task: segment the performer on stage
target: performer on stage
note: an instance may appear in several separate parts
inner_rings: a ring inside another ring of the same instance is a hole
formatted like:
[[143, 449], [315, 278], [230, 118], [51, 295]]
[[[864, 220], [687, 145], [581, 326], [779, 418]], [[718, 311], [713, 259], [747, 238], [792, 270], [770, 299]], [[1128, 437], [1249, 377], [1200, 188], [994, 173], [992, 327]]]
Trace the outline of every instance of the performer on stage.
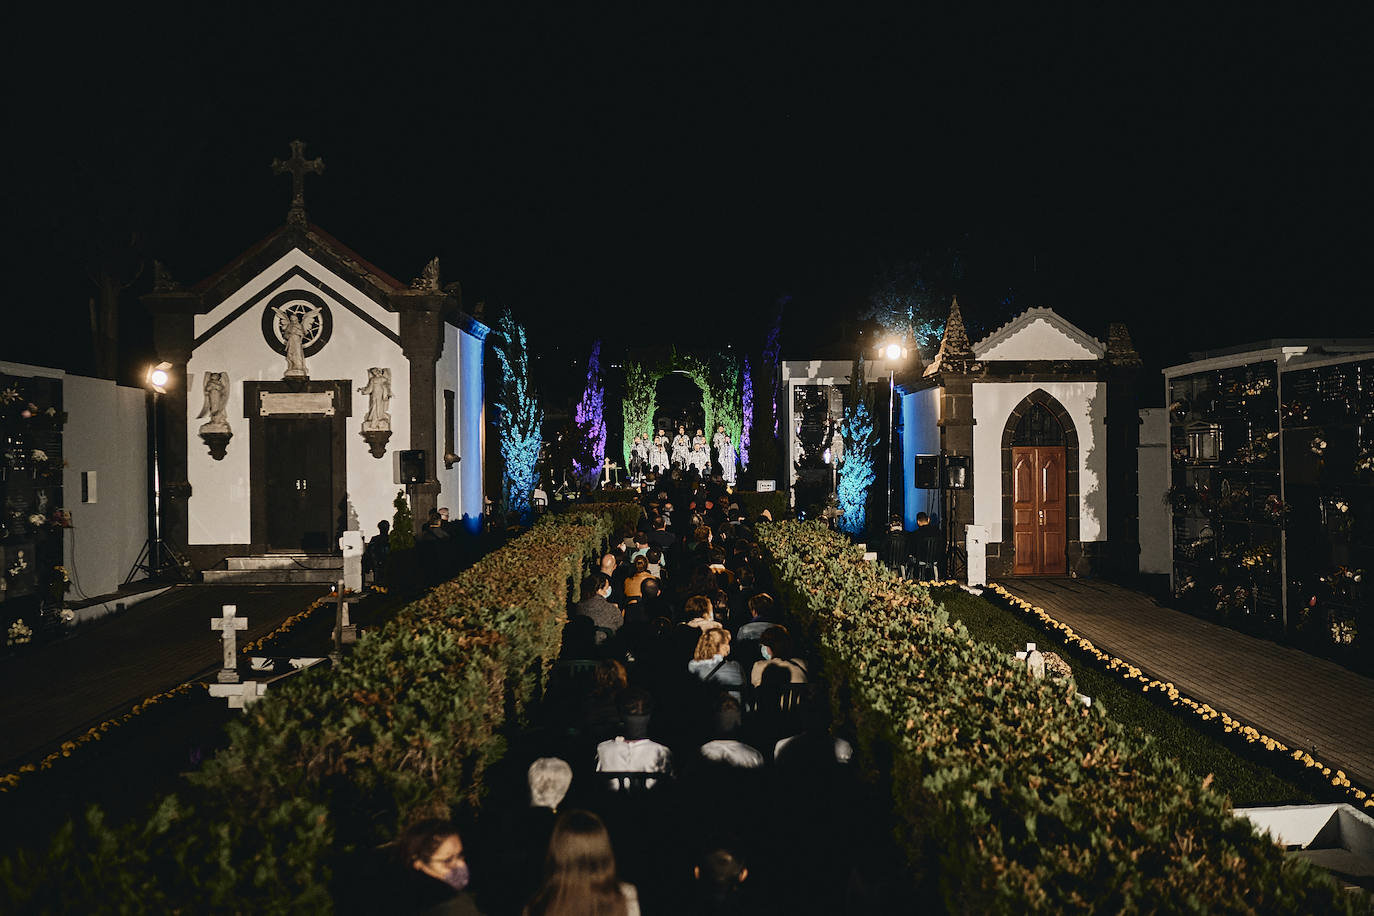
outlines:
[[685, 431], [685, 426], [679, 425], [677, 434], [672, 441], [671, 463], [675, 467], [685, 470], [689, 462], [688, 454], [690, 447], [690, 441]]
[[637, 434], [634, 438], [630, 451], [630, 472], [632, 480], [639, 481], [645, 472], [648, 452], [642, 435]]
[[709, 473], [710, 456], [706, 440], [701, 429], [697, 429], [692, 441], [692, 448], [688, 460], [689, 465], [694, 468], [704, 477]]
[[669, 440], [663, 429], [658, 429], [656, 434], [653, 438], [648, 453], [648, 465], [655, 473], [662, 474], [669, 466], [668, 448]]
[[734, 486], [736, 479], [736, 459], [734, 447], [730, 435], [726, 432], [723, 424], [718, 424], [716, 433], [713, 438], [713, 444], [716, 450], [719, 462], [722, 468], [722, 476], [727, 485]]

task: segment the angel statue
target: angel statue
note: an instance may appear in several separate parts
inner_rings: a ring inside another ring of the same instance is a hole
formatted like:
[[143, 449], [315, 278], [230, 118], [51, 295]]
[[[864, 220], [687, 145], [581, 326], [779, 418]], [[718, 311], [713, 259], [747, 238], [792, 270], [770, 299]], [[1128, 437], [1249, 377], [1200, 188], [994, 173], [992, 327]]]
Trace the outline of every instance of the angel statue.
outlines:
[[[307, 323], [303, 320], [301, 311], [279, 305], [275, 309], [280, 324], [279, 328], [285, 347], [286, 364], [285, 378], [309, 378], [305, 362], [304, 349], [304, 342], [307, 332]], [[312, 306], [307, 306], [306, 317], [313, 321], [319, 309]]]
[[357, 392], [369, 395], [368, 409], [362, 423], [363, 432], [390, 430], [391, 419], [389, 413], [389, 402], [391, 395], [390, 368], [374, 367], [368, 369], [369, 377], [366, 386], [359, 388]]
[[226, 414], [226, 408], [228, 397], [228, 381], [226, 372], [205, 372], [203, 388], [204, 399], [202, 408], [196, 419], [208, 417], [208, 421], [200, 427], [200, 433], [231, 433]]

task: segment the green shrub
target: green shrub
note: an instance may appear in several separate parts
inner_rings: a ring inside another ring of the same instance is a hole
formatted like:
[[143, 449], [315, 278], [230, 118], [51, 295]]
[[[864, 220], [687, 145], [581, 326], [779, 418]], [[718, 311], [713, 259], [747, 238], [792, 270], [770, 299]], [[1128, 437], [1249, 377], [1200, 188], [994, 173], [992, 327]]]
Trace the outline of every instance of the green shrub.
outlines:
[[769, 510], [774, 520], [779, 522], [790, 515], [787, 490], [783, 489], [771, 492], [760, 492], [748, 490], [736, 490], [731, 495], [731, 500], [738, 503], [750, 522], [755, 521], [763, 510]]
[[589, 514], [593, 516], [604, 516], [610, 519], [610, 529], [612, 537], [619, 537], [625, 530], [634, 531], [643, 515], [643, 508], [636, 502], [606, 502], [602, 503], [576, 504], [570, 507], [568, 511], [577, 514]]
[[819, 646], [837, 698], [849, 696], [849, 708], [836, 711], [853, 719], [863, 757], [891, 782], [900, 835], [923, 900], [936, 895], [950, 912], [1352, 912], [1357, 905], [1325, 874], [1255, 835], [1248, 822], [1231, 816], [1226, 798], [1164, 756], [1149, 753], [1140, 734], [1077, 702], [1072, 687], [1033, 679], [1015, 669], [1001, 649], [981, 643], [934, 605], [926, 588], [898, 578], [819, 523], [787, 523], [759, 526], [759, 541], [770, 556], [779, 589]]
[[585, 513], [547, 520], [403, 609], [391, 623], [364, 637], [338, 671], [313, 669], [280, 684], [229, 726], [231, 745], [190, 776], [185, 798], [166, 796], [146, 822], [109, 826], [94, 808], [83, 827], [65, 827], [44, 855], [20, 853], [0, 862], [0, 886], [13, 904], [9, 911], [105, 912], [113, 900], [133, 912], [327, 912], [332, 872], [348, 857], [392, 839], [405, 823], [424, 815], [450, 816], [453, 807], [478, 803], [483, 772], [504, 750], [499, 730], [524, 712], [557, 656], [568, 597], [586, 565], [599, 554], [611, 529], [607, 517]]
[[389, 545], [390, 551], [394, 552], [413, 548], [415, 544], [415, 530], [413, 515], [408, 501], [404, 491], [398, 491], [397, 497], [393, 501], [394, 512], [389, 537]]

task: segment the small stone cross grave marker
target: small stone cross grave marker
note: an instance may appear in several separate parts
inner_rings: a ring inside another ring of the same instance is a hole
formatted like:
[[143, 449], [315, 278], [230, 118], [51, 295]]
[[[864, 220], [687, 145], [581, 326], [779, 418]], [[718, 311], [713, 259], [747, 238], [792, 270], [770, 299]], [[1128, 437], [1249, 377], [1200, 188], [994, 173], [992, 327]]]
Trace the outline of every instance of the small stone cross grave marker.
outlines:
[[239, 683], [240, 679], [237, 670], [237, 631], [246, 629], [248, 625], [247, 618], [236, 617], [236, 605], [223, 605], [222, 610], [223, 616], [219, 618], [211, 618], [211, 630], [220, 630], [223, 650], [223, 665], [217, 676], [218, 683]]
[[1035, 643], [1027, 643], [1025, 651], [1016, 653], [1017, 660], [1025, 660], [1029, 674], [1038, 679], [1043, 679], [1045, 675], [1045, 663], [1043, 655], [1038, 651]]

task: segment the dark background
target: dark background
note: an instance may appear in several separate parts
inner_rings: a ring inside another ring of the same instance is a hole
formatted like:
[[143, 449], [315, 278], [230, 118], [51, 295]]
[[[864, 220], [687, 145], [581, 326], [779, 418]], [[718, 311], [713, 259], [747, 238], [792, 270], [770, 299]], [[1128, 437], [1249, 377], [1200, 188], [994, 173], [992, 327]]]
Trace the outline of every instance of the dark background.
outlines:
[[151, 353], [149, 324], [137, 297], [151, 287], [151, 257], [187, 284], [206, 277], [283, 222], [290, 182], [267, 167], [297, 137], [326, 162], [325, 175], [306, 179], [310, 219], [402, 281], [439, 255], [446, 281], [461, 281], [465, 305], [511, 306], [550, 365], [583, 366], [593, 337], [605, 337], [607, 363], [627, 344], [658, 343], [757, 350], [777, 299], [788, 295], [783, 352], [801, 356], [848, 333], [878, 279], [917, 262], [940, 295], [956, 291], [977, 338], [1023, 307], [1046, 304], [1104, 340], [1108, 321], [1124, 320], [1152, 369], [1185, 359], [1188, 351], [1272, 338], [1369, 335], [1366, 288], [1371, 156], [1362, 31], [1353, 21], [1247, 10], [1055, 10], [809, 13], [804, 7], [493, 11], [417, 17], [317, 4], [308, 9], [220, 10], [214, 20], [171, 8], [16, 14], [6, 54], [4, 359], [91, 371], [88, 305], [100, 267], [129, 286], [121, 296], [120, 377], [132, 382]]

